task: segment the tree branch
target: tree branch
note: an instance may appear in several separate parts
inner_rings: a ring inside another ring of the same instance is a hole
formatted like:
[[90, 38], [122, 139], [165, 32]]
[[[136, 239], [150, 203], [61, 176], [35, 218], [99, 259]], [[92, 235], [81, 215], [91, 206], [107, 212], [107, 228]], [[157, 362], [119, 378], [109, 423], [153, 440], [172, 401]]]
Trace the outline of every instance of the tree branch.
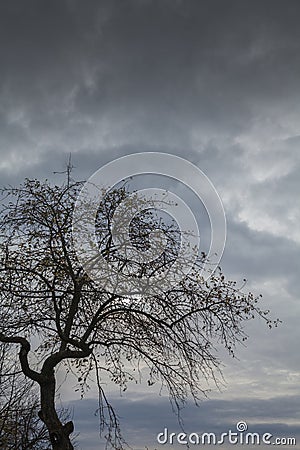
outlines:
[[41, 383], [43, 379], [42, 375], [30, 368], [28, 360], [28, 354], [31, 348], [29, 343], [26, 338], [17, 336], [6, 336], [0, 332], [0, 341], [4, 343], [19, 344], [21, 345], [21, 348], [19, 354], [20, 363], [22, 368], [23, 373], [29, 378], [34, 381]]

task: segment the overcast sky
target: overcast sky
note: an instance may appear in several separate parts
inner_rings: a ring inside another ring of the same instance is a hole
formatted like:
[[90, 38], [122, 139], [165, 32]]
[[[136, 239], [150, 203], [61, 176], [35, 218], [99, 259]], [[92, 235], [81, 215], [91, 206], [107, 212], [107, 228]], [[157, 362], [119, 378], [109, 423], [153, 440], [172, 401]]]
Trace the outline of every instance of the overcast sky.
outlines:
[[[260, 322], [248, 326], [249, 340], [246, 347], [238, 350], [239, 361], [224, 357], [226, 383], [221, 392], [216, 391], [196, 410], [191, 405], [182, 414], [190, 431], [226, 431], [240, 420], [246, 420], [249, 428], [284, 436], [300, 436], [300, 363], [299, 356], [300, 226], [299, 196], [300, 190], [300, 4], [299, 0], [203, 1], [158, 0], [80, 1], [53, 0], [25, 1], [0, 1], [0, 166], [1, 184], [18, 183], [26, 176], [61, 180], [53, 171], [63, 171], [71, 151], [75, 177], [88, 178], [105, 163], [129, 153], [155, 151], [166, 152], [186, 158], [203, 170], [217, 188], [225, 207], [228, 225], [228, 240], [221, 264], [226, 274], [238, 280], [248, 279], [248, 288], [263, 294], [263, 304], [284, 321], [278, 329], [270, 331]], [[156, 435], [168, 426], [171, 431], [179, 430], [167, 399], [158, 396], [157, 391], [131, 385], [122, 399], [113, 385], [108, 388], [123, 421], [125, 438], [136, 449], [167, 448], [156, 444]], [[72, 403], [81, 449], [94, 450], [101, 448], [94, 411], [97, 407], [94, 389], [80, 402], [70, 383], [61, 395]]]

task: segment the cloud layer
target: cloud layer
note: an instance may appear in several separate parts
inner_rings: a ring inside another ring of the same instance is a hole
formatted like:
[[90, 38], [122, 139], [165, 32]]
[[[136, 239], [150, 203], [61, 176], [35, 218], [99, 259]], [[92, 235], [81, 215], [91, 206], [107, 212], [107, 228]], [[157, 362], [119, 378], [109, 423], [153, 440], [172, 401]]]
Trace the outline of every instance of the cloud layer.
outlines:
[[[250, 324], [248, 330], [250, 337], [248, 347], [239, 351], [240, 360], [237, 364], [224, 355], [227, 390], [209, 402], [196, 414], [192, 408], [186, 411], [186, 425], [220, 429], [231, 426], [238, 418], [283, 434], [299, 434], [299, 390], [300, 366], [298, 346], [300, 233], [299, 229], [300, 155], [300, 34], [299, 21], [300, 5], [298, 1], [255, 0], [250, 2], [203, 0], [106, 0], [85, 2], [64, 0], [22, 2], [14, 0], [0, 3], [0, 172], [2, 184], [14, 184], [27, 177], [62, 179], [52, 171], [63, 171], [71, 151], [77, 178], [88, 178], [98, 167], [115, 158], [132, 152], [161, 151], [179, 155], [197, 164], [209, 177], [217, 188], [225, 207], [228, 223], [228, 239], [222, 265], [227, 274], [239, 280], [248, 278], [248, 288], [264, 294], [264, 305], [284, 322], [275, 332], [266, 331], [261, 324]], [[124, 420], [128, 442], [132, 439], [136, 449], [153, 446], [155, 434], [161, 430], [168, 415], [164, 406], [143, 390], [137, 402], [116, 400]], [[74, 404], [82, 448], [99, 448], [94, 423], [84, 419], [95, 406], [90, 402]], [[73, 398], [70, 390], [66, 389], [66, 398]]]

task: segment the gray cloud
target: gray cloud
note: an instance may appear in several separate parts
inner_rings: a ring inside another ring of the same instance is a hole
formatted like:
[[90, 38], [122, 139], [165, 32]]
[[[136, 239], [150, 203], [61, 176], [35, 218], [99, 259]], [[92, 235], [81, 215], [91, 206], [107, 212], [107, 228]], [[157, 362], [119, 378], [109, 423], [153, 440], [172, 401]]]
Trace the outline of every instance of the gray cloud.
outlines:
[[[237, 398], [229, 401], [219, 400], [212, 400], [204, 401], [198, 408], [191, 405], [181, 412], [184, 430], [188, 433], [194, 432], [198, 433], [211, 432], [219, 436], [230, 429], [235, 431], [237, 422], [244, 420], [248, 425], [248, 431], [263, 434], [269, 432], [275, 437], [294, 437], [298, 440], [300, 436], [299, 417], [299, 396], [293, 397], [275, 397], [264, 400], [257, 399]], [[130, 440], [135, 450], [147, 447], [151, 449], [165, 447], [157, 445], [156, 438], [157, 434], [167, 428], [169, 432], [179, 433], [181, 428], [176, 417], [172, 412], [167, 399], [142, 399], [138, 401], [131, 401], [125, 398], [121, 399], [114, 398], [113, 403], [117, 408], [125, 439]], [[98, 407], [95, 401], [87, 399], [88, 400], [78, 401], [70, 404], [75, 407], [78, 430], [84, 429], [83, 436], [80, 431], [79, 444], [85, 448], [94, 449], [94, 439], [97, 433], [95, 429], [98, 419], [94, 413]]]
[[6, 114], [25, 128], [29, 126], [31, 137], [35, 142], [31, 147], [39, 146], [44, 152], [57, 146], [63, 151], [93, 150], [125, 145], [141, 145], [149, 143], [183, 151], [193, 146], [193, 134], [200, 134], [202, 146], [208, 138], [222, 135], [226, 137], [247, 130], [258, 116], [263, 116], [271, 109], [296, 107], [299, 59], [298, 54], [299, 32], [296, 19], [297, 3], [291, 0], [289, 8], [282, 8], [281, 2], [254, 2], [242, 8], [236, 0], [223, 5], [205, 2], [135, 2], [89, 2], [88, 8], [78, 2], [52, 2], [51, 6], [30, 0], [25, 6], [17, 2], [2, 6], [1, 43], [2, 67], [2, 106]]

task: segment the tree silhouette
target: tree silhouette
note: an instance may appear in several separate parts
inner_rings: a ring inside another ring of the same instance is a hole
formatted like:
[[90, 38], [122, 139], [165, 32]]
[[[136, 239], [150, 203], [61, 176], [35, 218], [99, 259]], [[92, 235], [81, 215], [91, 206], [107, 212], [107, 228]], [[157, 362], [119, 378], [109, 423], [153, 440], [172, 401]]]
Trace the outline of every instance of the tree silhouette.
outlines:
[[39, 450], [45, 450], [49, 448], [49, 437], [45, 426], [38, 417], [39, 405], [39, 399], [38, 394], [31, 380], [26, 380], [22, 372], [15, 370], [15, 355], [10, 352], [8, 352], [7, 344], [1, 346], [0, 361], [0, 448], [8, 450], [28, 450], [32, 449]]
[[[89, 375], [95, 372], [99, 391], [99, 408], [102, 431], [106, 430], [106, 441], [117, 450], [124, 446], [117, 417], [107, 398], [101, 382], [105, 373], [124, 390], [128, 382], [135, 379], [141, 363], [149, 369], [146, 381], [150, 385], [159, 381], [167, 388], [174, 406], [179, 408], [191, 394], [196, 402], [205, 394], [203, 379], [216, 380], [221, 366], [214, 347], [219, 342], [233, 355], [236, 344], [246, 339], [243, 329], [244, 322], [257, 316], [263, 317], [271, 328], [273, 323], [268, 318], [268, 312], [259, 309], [258, 300], [252, 293], [246, 293], [235, 282], [227, 280], [219, 268], [206, 282], [200, 272], [207, 257], [200, 255], [193, 269], [176, 285], [169, 289], [157, 289], [150, 294], [129, 295], [116, 290], [112, 292], [94, 280], [79, 262], [72, 242], [72, 221], [74, 206], [83, 183], [72, 181], [69, 176], [67, 182], [60, 185], [52, 185], [47, 181], [27, 180], [19, 187], [2, 189], [3, 199], [0, 224], [0, 341], [13, 348], [19, 348], [19, 366], [25, 376], [40, 386], [40, 417], [48, 429], [53, 449], [73, 449], [70, 437], [74, 429], [72, 420], [65, 423], [59, 418], [55, 404], [56, 392], [56, 370], [61, 363], [76, 370], [83, 391]], [[146, 210], [136, 218], [133, 213], [135, 206], [133, 201], [129, 234], [133, 247], [140, 252], [147, 252], [151, 246], [150, 237], [154, 229], [160, 228], [164, 235], [165, 248], [161, 255], [148, 264], [142, 261], [133, 261], [116, 248], [110, 227], [115, 210], [128, 195], [124, 186], [110, 192], [99, 206], [95, 225], [98, 250], [116, 273], [121, 272], [139, 282], [171, 267], [178, 254], [180, 243], [180, 232], [171, 221], [158, 220], [152, 211]], [[35, 365], [30, 357], [33, 351], [41, 363]], [[32, 349], [32, 342], [37, 342], [36, 349]]]

